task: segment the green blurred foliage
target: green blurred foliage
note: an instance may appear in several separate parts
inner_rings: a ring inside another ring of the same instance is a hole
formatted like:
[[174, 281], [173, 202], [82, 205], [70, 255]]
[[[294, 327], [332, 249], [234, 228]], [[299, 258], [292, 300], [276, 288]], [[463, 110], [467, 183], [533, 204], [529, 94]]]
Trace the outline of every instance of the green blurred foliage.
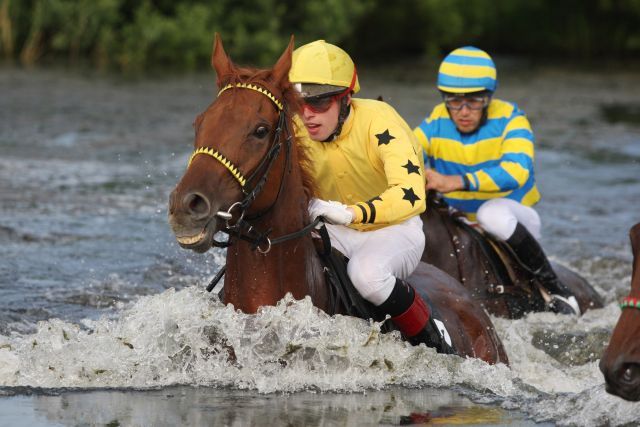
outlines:
[[[413, 54], [442, 55], [455, 48], [465, 45], [475, 45], [491, 52], [532, 55], [545, 58], [554, 57], [589, 59], [614, 58], [640, 58], [640, 0], [414, 0], [404, 0], [391, 7], [385, 0], [377, 0], [371, 13], [360, 21], [354, 37], [348, 41], [349, 48], [368, 58], [388, 57], [406, 53]], [[368, 40], [363, 46], [359, 40]]]
[[374, 0], [361, 0], [345, 2], [341, 0], [282, 1], [276, 0], [179, 0], [0, 0], [0, 5], [8, 5], [8, 18], [0, 21], [1, 29], [11, 28], [10, 36], [0, 37], [1, 48], [8, 60], [17, 55], [23, 64], [32, 65], [44, 59], [66, 58], [73, 63], [84, 60], [100, 68], [115, 68], [127, 71], [166, 69], [191, 70], [209, 63], [214, 32], [222, 34], [227, 49], [237, 61], [257, 65], [270, 64], [282, 51], [294, 33], [298, 38], [298, 43], [324, 37], [334, 41], [339, 41], [352, 35], [354, 22], [371, 9]]
[[439, 56], [456, 47], [472, 44], [494, 53], [509, 53], [553, 57], [594, 59], [640, 57], [640, 0], [432, 0], [404, 0], [393, 3], [385, 0], [131, 0], [0, 0], [0, 49], [6, 60], [18, 60], [25, 65], [61, 60], [74, 64], [84, 63], [102, 69], [116, 69], [130, 72], [176, 70], [190, 70], [209, 66], [214, 31], [221, 33], [227, 50], [236, 62], [260, 66], [269, 65], [279, 56], [292, 34], [296, 36], [296, 46], [322, 37], [343, 47], [358, 59], [373, 62], [401, 56]]

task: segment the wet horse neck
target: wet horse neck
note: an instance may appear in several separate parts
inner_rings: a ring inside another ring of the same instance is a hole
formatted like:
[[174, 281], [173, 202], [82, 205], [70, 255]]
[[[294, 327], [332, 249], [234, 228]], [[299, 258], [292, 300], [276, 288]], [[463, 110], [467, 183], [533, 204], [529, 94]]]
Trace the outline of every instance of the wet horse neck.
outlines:
[[[234, 243], [227, 251], [227, 268], [225, 278], [225, 303], [231, 303], [236, 308], [248, 313], [256, 312], [259, 307], [265, 305], [274, 305], [289, 292], [298, 300], [310, 295], [316, 306], [326, 309], [328, 299], [323, 270], [309, 233], [301, 236], [285, 242], [273, 245], [268, 253], [264, 254], [252, 248], [251, 244], [241, 240]], [[262, 231], [271, 230], [269, 237], [273, 239], [293, 233], [304, 228], [307, 219], [305, 194], [300, 171], [294, 167], [292, 171], [286, 175], [284, 189], [278, 197], [278, 201], [271, 209], [252, 224], [256, 230]]]

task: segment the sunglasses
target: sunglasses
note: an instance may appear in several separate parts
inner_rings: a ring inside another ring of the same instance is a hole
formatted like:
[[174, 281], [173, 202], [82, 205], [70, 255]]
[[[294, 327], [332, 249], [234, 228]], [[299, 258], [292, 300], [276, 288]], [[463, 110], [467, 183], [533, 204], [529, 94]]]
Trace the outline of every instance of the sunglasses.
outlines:
[[467, 96], [451, 95], [447, 95], [443, 97], [445, 105], [450, 109], [455, 110], [461, 110], [465, 105], [471, 110], [480, 110], [488, 105], [488, 96]]
[[348, 89], [340, 93], [328, 96], [315, 96], [311, 97], [303, 98], [303, 103], [304, 107], [310, 110], [315, 113], [323, 113], [329, 110], [333, 104], [334, 101], [338, 101], [350, 92]]

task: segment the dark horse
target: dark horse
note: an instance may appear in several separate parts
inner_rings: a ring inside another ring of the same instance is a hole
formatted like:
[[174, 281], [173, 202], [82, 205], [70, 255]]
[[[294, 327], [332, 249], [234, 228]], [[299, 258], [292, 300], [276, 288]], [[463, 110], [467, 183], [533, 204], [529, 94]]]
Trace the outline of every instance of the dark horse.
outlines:
[[625, 297], [620, 305], [622, 309], [621, 315], [613, 331], [609, 344], [600, 361], [600, 369], [604, 374], [607, 392], [621, 397], [630, 401], [640, 401], [640, 395], [640, 222], [631, 228], [630, 235], [633, 257], [631, 288], [629, 296]]
[[[302, 166], [307, 159], [293, 137], [291, 115], [299, 110], [300, 101], [288, 78], [294, 39], [271, 70], [260, 70], [236, 67], [225, 53], [220, 37], [216, 37], [211, 63], [217, 72], [218, 98], [195, 121], [195, 149], [184, 175], [171, 194], [169, 206], [169, 221], [178, 242], [184, 248], [204, 253], [213, 245], [228, 246], [224, 287], [224, 302], [247, 313], [255, 313], [260, 306], [274, 305], [289, 292], [298, 300], [309, 295], [316, 306], [328, 313], [352, 314], [347, 307], [333, 304], [324, 268], [309, 230], [313, 228], [306, 208], [313, 193], [313, 185]], [[422, 263], [409, 280], [418, 291], [432, 302], [447, 328], [459, 356], [479, 358], [490, 363], [508, 363], [506, 354], [489, 318], [481, 307], [472, 300], [468, 291], [452, 278], [436, 268]], [[222, 230], [229, 234], [229, 242], [218, 242], [213, 235]]]
[[[462, 283], [471, 293], [472, 297], [483, 305], [489, 313], [500, 317], [519, 318], [528, 312], [545, 310], [545, 292], [539, 288], [531, 273], [520, 266], [515, 257], [505, 244], [493, 239], [450, 213], [447, 205], [436, 193], [430, 192], [427, 201], [427, 210], [422, 214], [423, 226], [427, 242], [422, 260], [441, 269]], [[562, 282], [573, 292], [583, 313], [588, 309], [604, 307], [602, 299], [583, 277], [561, 265], [552, 262], [554, 270]]]

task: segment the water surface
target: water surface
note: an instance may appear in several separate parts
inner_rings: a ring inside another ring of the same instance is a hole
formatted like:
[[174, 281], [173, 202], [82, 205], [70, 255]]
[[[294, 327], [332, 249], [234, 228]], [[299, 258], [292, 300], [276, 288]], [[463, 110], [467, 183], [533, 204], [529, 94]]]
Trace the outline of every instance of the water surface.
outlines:
[[[606, 394], [597, 361], [620, 312], [616, 301], [627, 292], [632, 264], [627, 229], [640, 219], [640, 126], [634, 118], [634, 104], [640, 97], [640, 74], [533, 68], [502, 78], [498, 96], [516, 101], [528, 114], [537, 137], [536, 174], [544, 200], [537, 206], [543, 221], [543, 245], [553, 260], [564, 263], [586, 277], [604, 297], [607, 305], [578, 319], [540, 312], [519, 320], [493, 319], [511, 360], [511, 368], [436, 354], [422, 347], [410, 347], [395, 335], [378, 335], [379, 325], [341, 316], [330, 317], [314, 309], [308, 300], [267, 308], [253, 317], [235, 312], [202, 289], [224, 260], [224, 252], [217, 249], [203, 255], [186, 253], [177, 246], [167, 225], [167, 195], [184, 170], [192, 145], [192, 121], [212, 100], [215, 92], [213, 74], [135, 81], [56, 70], [0, 69], [0, 387], [0, 424], [11, 425], [19, 418], [33, 425], [254, 425], [263, 424], [350, 425], [432, 423], [491, 425], [546, 423], [564, 425], [631, 425], [637, 421], [638, 406]], [[364, 97], [383, 95], [414, 126], [438, 100], [430, 79], [389, 77], [384, 70], [361, 70]]]

